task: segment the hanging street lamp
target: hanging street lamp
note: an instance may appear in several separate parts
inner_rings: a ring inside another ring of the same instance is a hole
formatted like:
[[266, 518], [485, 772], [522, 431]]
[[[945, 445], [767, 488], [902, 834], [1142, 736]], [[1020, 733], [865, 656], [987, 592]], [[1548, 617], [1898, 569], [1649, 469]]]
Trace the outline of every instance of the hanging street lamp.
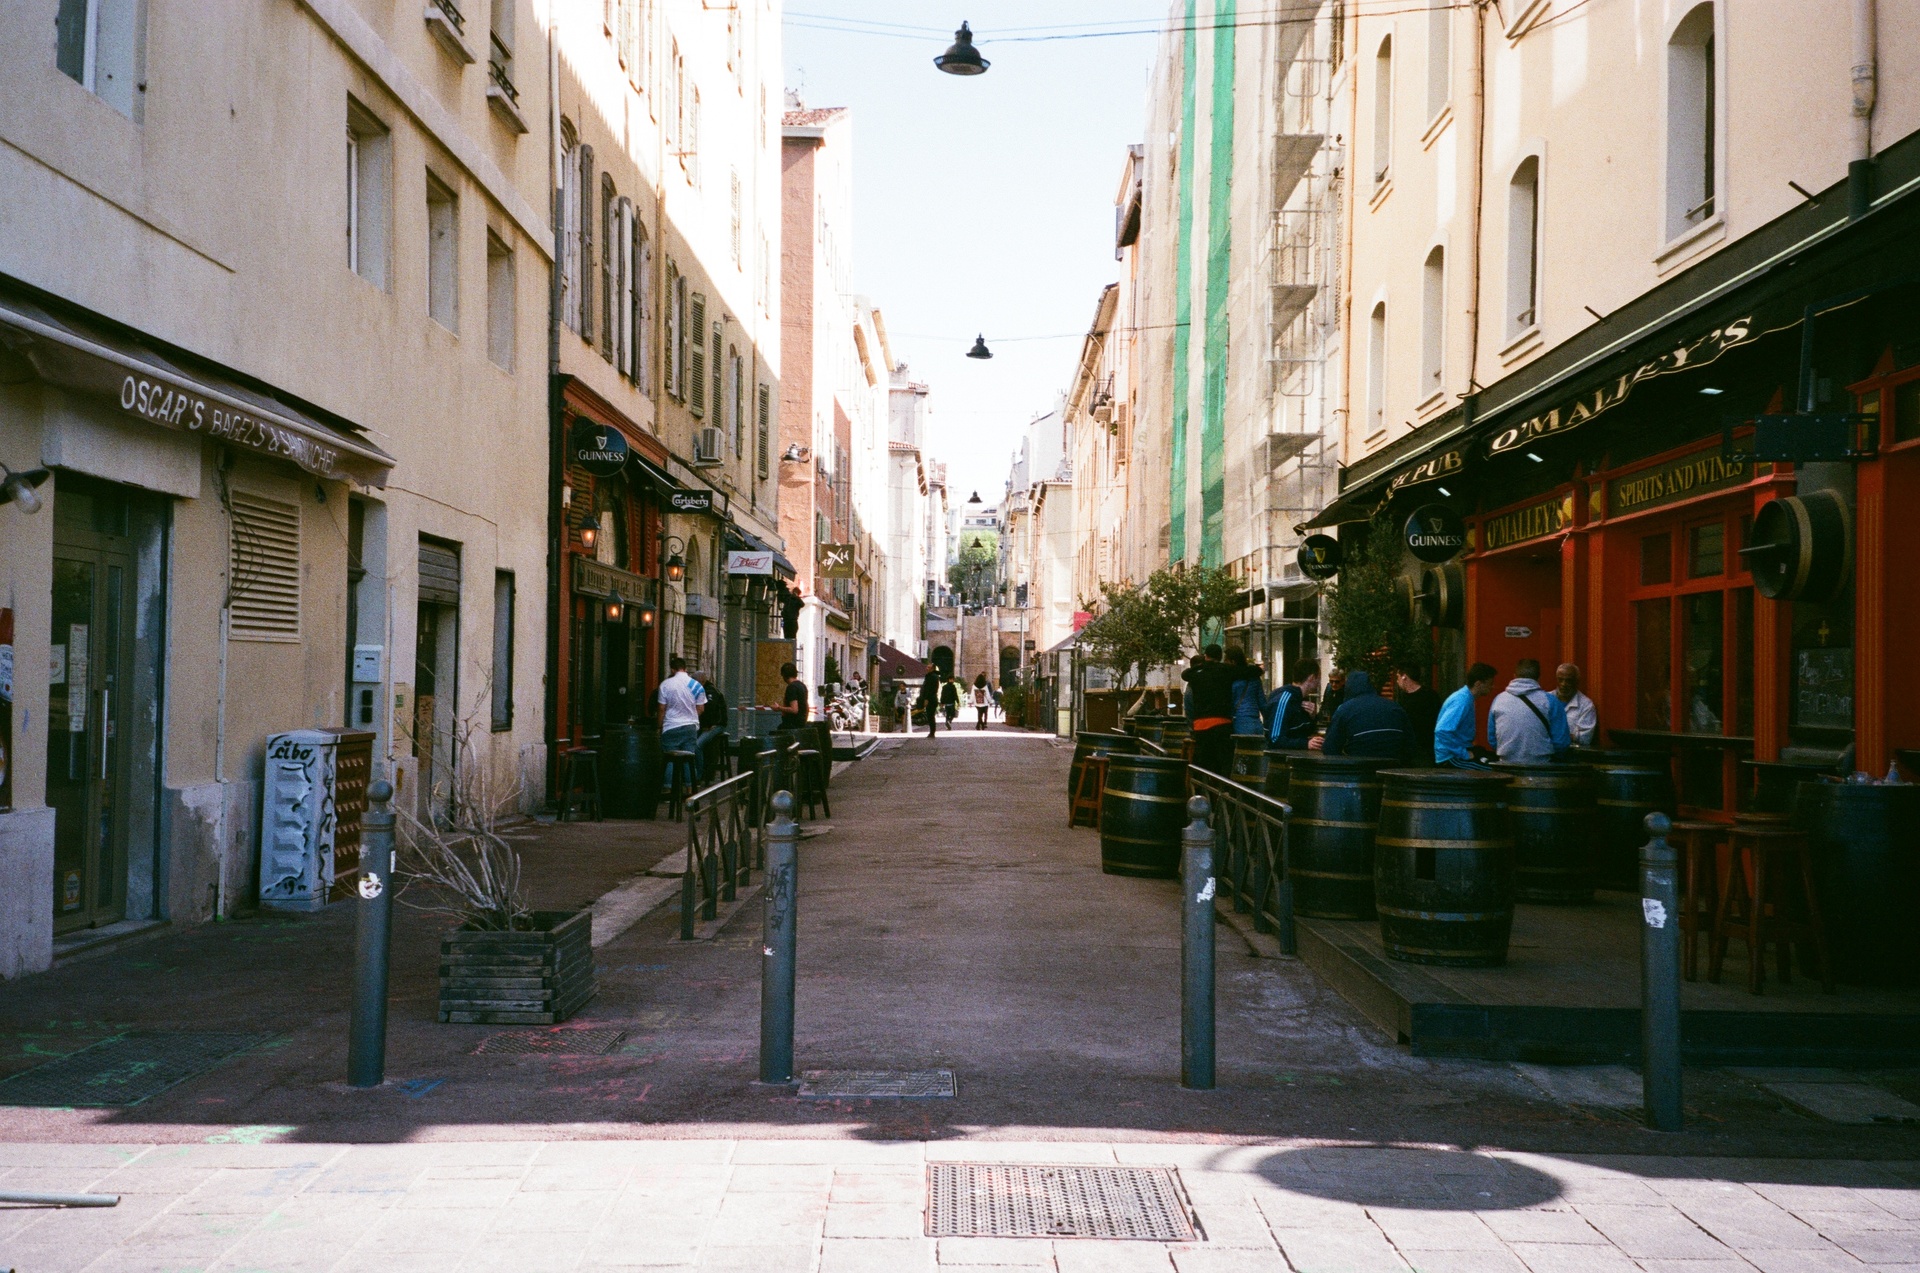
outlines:
[[962, 76], [973, 76], [984, 74], [991, 64], [981, 57], [973, 44], [973, 36], [967, 23], [963, 21], [962, 27], [955, 33], [955, 41], [943, 55], [937, 56], [934, 60], [936, 67], [945, 73]]
[[977, 335], [976, 343], [965, 356], [972, 359], [986, 360], [993, 357], [984, 340], [984, 334]]

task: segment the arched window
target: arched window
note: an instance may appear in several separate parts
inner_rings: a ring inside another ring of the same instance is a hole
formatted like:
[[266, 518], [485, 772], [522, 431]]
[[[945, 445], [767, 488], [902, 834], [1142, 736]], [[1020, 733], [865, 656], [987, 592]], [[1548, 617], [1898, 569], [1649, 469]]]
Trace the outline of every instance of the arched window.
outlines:
[[1508, 204], [1507, 296], [1507, 337], [1515, 338], [1538, 324], [1539, 184], [1539, 158], [1529, 155], [1518, 167], [1510, 181]]
[[1365, 417], [1366, 437], [1371, 438], [1385, 431], [1386, 346], [1387, 309], [1385, 301], [1381, 301], [1374, 306], [1369, 321], [1366, 412]]
[[1428, 31], [1427, 118], [1430, 122], [1447, 105], [1450, 98], [1452, 0], [1428, 0]]
[[1392, 157], [1392, 140], [1393, 62], [1392, 39], [1390, 35], [1380, 43], [1375, 59], [1373, 162], [1375, 186], [1384, 184], [1389, 176]]
[[563, 118], [561, 128], [563, 151], [560, 207], [563, 226], [562, 260], [559, 264], [561, 275], [561, 319], [570, 330], [579, 331], [580, 236], [578, 183], [580, 153], [572, 122]]
[[1666, 236], [1671, 240], [1716, 216], [1717, 125], [1714, 8], [1710, 2], [1693, 8], [1678, 25], [1668, 43], [1667, 126]]
[[594, 553], [597, 562], [620, 569], [629, 569], [630, 546], [628, 532], [628, 489], [624, 477], [616, 476], [595, 479], [595, 519], [597, 531]]
[[1445, 353], [1445, 256], [1443, 247], [1435, 246], [1426, 258], [1423, 268], [1421, 380], [1418, 396], [1422, 402], [1443, 389]]

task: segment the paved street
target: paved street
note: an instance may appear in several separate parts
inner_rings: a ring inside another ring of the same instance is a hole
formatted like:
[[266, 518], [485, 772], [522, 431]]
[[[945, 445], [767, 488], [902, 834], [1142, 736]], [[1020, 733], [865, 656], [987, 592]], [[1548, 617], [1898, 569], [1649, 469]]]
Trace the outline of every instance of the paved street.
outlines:
[[[130, 1109], [0, 1109], [0, 1189], [120, 1192], [115, 1210], [10, 1209], [0, 1215], [0, 1266], [23, 1270], [487, 1268], [916, 1269], [938, 1264], [1115, 1270], [1763, 1269], [1920, 1268], [1920, 1134], [1908, 1126], [1832, 1124], [1784, 1101], [1752, 1074], [1688, 1072], [1689, 1132], [1669, 1138], [1639, 1128], [1631, 1072], [1413, 1059], [1293, 960], [1257, 958], [1224, 925], [1220, 932], [1220, 1090], [1179, 1090], [1175, 886], [1100, 875], [1095, 834], [1063, 826], [1066, 750], [1041, 737], [1001, 730], [892, 740], [836, 780], [828, 828], [801, 847], [799, 1068], [956, 1071], [958, 1096], [932, 1100], [820, 1100], [755, 1087], [759, 908], [751, 899], [713, 940], [681, 944], [670, 905], [600, 947], [600, 994], [566, 1030], [610, 1030], [621, 1038], [609, 1055], [507, 1055], [500, 1041], [522, 1030], [434, 1023], [436, 918], [399, 911], [388, 1087], [369, 1093], [343, 1087], [350, 915], [250, 920], [165, 937], [0, 989], [7, 1073], [127, 1029], [268, 1031], [271, 1041]], [[1202, 1233], [1198, 1242], [925, 1238], [925, 1171], [932, 1161], [1156, 1164], [1176, 1167]], [[529, 875], [541, 904], [577, 904], [609, 891], [675, 848], [678, 828], [660, 823], [527, 828]], [[1912, 1075], [1844, 1076], [1911, 1097]]]

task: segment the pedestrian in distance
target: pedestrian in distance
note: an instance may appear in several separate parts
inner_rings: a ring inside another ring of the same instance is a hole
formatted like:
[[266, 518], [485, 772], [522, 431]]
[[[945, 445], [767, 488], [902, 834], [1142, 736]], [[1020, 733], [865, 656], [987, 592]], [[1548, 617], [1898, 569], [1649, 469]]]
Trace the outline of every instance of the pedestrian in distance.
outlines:
[[1441, 709], [1441, 700], [1436, 692], [1424, 684], [1426, 670], [1415, 665], [1403, 665], [1395, 673], [1396, 700], [1405, 711], [1409, 722], [1409, 753], [1412, 763], [1424, 766], [1433, 762], [1435, 729]]
[[1582, 671], [1575, 663], [1561, 663], [1556, 670], [1556, 683], [1555, 696], [1562, 702], [1567, 720], [1569, 734], [1574, 746], [1591, 747], [1597, 736], [1597, 710], [1593, 702], [1581, 689]]
[[1266, 714], [1269, 722], [1268, 738], [1270, 748], [1289, 750], [1306, 750], [1314, 733], [1314, 716], [1308, 705], [1320, 689], [1320, 671], [1315, 667], [1298, 683], [1286, 683], [1278, 687], [1269, 701]]
[[805, 724], [809, 716], [809, 692], [794, 663], [789, 662], [782, 665], [781, 674], [786, 683], [783, 697], [780, 729], [793, 730]]
[[939, 700], [943, 678], [938, 666], [930, 669], [922, 685], [920, 701], [925, 710], [929, 739], [935, 738], [939, 712]]
[[1475, 741], [1478, 732], [1476, 700], [1492, 694], [1497, 671], [1489, 664], [1477, 661], [1467, 669], [1467, 683], [1449, 695], [1443, 704], [1435, 727], [1434, 754], [1436, 764], [1471, 769], [1485, 769], [1485, 762], [1494, 755]]
[[1266, 702], [1262, 668], [1256, 664], [1251, 664], [1245, 651], [1237, 645], [1227, 647], [1224, 660], [1236, 675], [1232, 685], [1232, 733], [1237, 734], [1264, 734], [1263, 710]]
[[1488, 744], [1503, 764], [1551, 764], [1571, 746], [1566, 709], [1558, 696], [1543, 689], [1538, 682], [1541, 669], [1538, 660], [1525, 657], [1516, 663], [1516, 674], [1494, 700], [1489, 713], [1487, 728]]
[[1357, 669], [1348, 675], [1343, 701], [1334, 713], [1321, 748], [1325, 755], [1375, 757], [1404, 763], [1409, 754], [1411, 727], [1407, 712], [1399, 703], [1384, 698], [1376, 692], [1366, 671]]
[[702, 782], [719, 773], [719, 759], [724, 755], [728, 743], [729, 705], [725, 695], [714, 685], [712, 675], [700, 672], [695, 678], [705, 692], [705, 702], [700, 711], [700, 729], [695, 749], [698, 777]]
[[660, 745], [663, 752], [682, 751], [695, 754], [693, 781], [698, 782], [698, 743], [701, 721], [701, 709], [707, 700], [704, 688], [688, 674], [686, 660], [679, 655], [672, 655], [669, 661], [670, 674], [659, 686], [657, 700], [662, 709]]
[[892, 702], [895, 730], [903, 733], [908, 732], [908, 725], [913, 696], [907, 684], [903, 681], [896, 684]]
[[987, 729], [988, 714], [992, 705], [992, 696], [985, 674], [978, 674], [970, 693], [970, 702], [977, 714], [976, 730], [983, 731]]
[[940, 710], [950, 731], [951, 731], [959, 710], [959, 689], [957, 679], [951, 676], [944, 676], [940, 689]]
[[1237, 669], [1224, 660], [1222, 646], [1211, 642], [1181, 675], [1186, 685], [1186, 714], [1190, 721], [1193, 746], [1192, 764], [1214, 774], [1225, 775], [1231, 767], [1235, 685], [1239, 680], [1258, 677], [1248, 666], [1243, 652]]

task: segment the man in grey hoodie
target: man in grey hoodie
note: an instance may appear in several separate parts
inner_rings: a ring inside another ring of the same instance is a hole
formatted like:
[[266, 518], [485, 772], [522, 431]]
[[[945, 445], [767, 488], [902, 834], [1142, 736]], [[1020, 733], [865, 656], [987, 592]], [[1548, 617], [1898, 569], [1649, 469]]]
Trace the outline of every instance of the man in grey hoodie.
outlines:
[[1487, 725], [1488, 743], [1496, 751], [1499, 761], [1506, 764], [1550, 764], [1571, 745], [1565, 707], [1557, 695], [1543, 689], [1537, 681], [1541, 671], [1539, 661], [1529, 658], [1517, 662], [1515, 676], [1491, 704]]

